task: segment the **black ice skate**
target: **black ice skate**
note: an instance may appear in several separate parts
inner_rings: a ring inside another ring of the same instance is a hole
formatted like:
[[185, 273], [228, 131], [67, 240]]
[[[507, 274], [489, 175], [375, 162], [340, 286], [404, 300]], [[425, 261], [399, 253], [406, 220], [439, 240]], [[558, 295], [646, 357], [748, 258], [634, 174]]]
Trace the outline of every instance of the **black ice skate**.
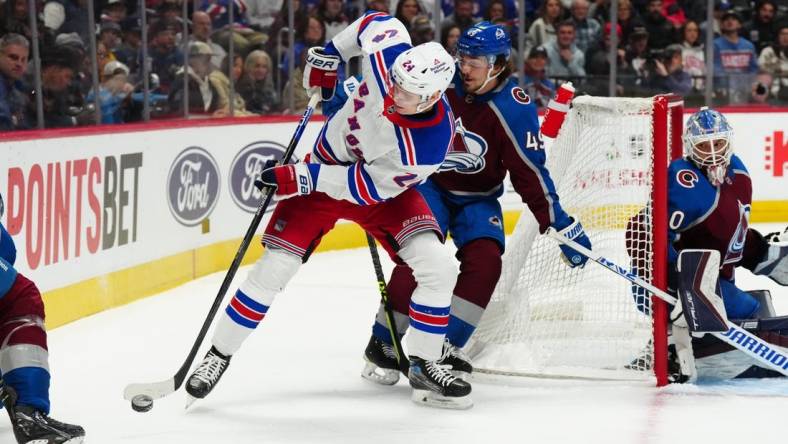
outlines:
[[400, 369], [394, 347], [384, 342], [372, 335], [365, 351], [364, 358], [366, 363], [361, 376], [366, 379], [373, 382], [384, 385], [393, 385], [397, 383], [399, 379]]
[[444, 342], [443, 355], [438, 362], [441, 365], [449, 366], [451, 373], [458, 378], [468, 381], [473, 371], [473, 368], [469, 358], [462, 349], [453, 345], [447, 340]]
[[205, 398], [214, 388], [229, 365], [230, 357], [221, 354], [215, 347], [212, 346], [202, 361], [188, 379], [186, 386], [186, 391], [191, 397], [187, 402], [187, 408], [197, 399]]
[[456, 409], [466, 409], [472, 407], [473, 403], [470, 397], [471, 385], [467, 382], [452, 375], [448, 365], [442, 365], [437, 361], [428, 361], [411, 355], [410, 360], [409, 381], [413, 389], [412, 400], [417, 403], [441, 408]]
[[12, 415], [13, 429], [17, 442], [21, 444], [75, 444], [82, 443], [84, 439], [85, 433], [84, 429], [77, 425], [73, 425], [60, 422], [49, 417], [43, 413], [31, 407], [17, 404]]

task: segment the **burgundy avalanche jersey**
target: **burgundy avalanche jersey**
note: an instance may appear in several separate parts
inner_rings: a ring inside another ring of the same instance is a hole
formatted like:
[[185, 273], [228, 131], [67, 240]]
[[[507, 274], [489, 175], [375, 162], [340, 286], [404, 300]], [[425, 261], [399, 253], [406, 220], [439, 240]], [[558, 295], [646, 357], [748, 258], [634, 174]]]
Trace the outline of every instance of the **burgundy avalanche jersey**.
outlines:
[[668, 171], [669, 189], [669, 238], [671, 242], [669, 249], [669, 262], [676, 263], [678, 251], [685, 249], [715, 249], [721, 253], [721, 278], [733, 279], [733, 269], [747, 253], [744, 249], [757, 247], [757, 242], [747, 242], [752, 233], [748, 230], [752, 192], [752, 185], [750, 177], [742, 161], [735, 154], [731, 160], [728, 174], [723, 184], [718, 187], [712, 186], [703, 171], [686, 159], [677, 159], [671, 163]]
[[511, 78], [488, 93], [478, 96], [466, 94], [463, 90], [461, 78], [456, 74], [453, 84], [445, 92], [456, 118], [457, 130], [453, 143], [439, 172], [431, 176], [431, 180], [448, 192], [459, 196], [500, 196], [503, 191], [503, 181], [508, 170], [515, 189], [534, 214], [540, 226], [540, 232], [544, 232], [549, 226], [564, 227], [570, 223], [568, 215], [561, 208], [554, 184], [545, 165], [546, 156], [540, 133], [536, 107], [527, 94]]

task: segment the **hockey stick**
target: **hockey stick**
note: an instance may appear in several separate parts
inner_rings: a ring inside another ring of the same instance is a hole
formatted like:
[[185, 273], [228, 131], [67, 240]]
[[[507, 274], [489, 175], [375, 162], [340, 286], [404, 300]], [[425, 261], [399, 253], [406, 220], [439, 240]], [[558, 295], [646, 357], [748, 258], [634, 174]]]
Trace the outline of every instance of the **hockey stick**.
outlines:
[[386, 318], [387, 324], [395, 350], [399, 366], [402, 373], [407, 376], [409, 368], [408, 360], [405, 359], [404, 352], [397, 330], [392, 307], [388, 295], [387, 288], [375, 240], [369, 233], [365, 233], [377, 279]]
[[[760, 364], [788, 377], [788, 352], [783, 348], [764, 341], [725, 318], [727, 330], [723, 332], [717, 331], [708, 332], [722, 341], [741, 351]], [[550, 227], [546, 234], [559, 242], [572, 248], [598, 264], [644, 289], [673, 306], [677, 303], [677, 299], [666, 292], [650, 284], [631, 272], [575, 242], [563, 236]]]
[[[227, 272], [208, 314], [186, 359], [173, 377], [163, 381], [151, 383], [137, 383], [129, 384], [124, 390], [124, 399], [130, 400], [139, 395], [145, 395], [153, 399], [161, 398], [178, 390], [183, 383], [188, 372], [213, 320], [249, 246], [274, 194], [271, 188], [267, 188], [265, 195], [258, 208]], [[280, 163], [285, 164], [289, 162], [320, 98], [319, 93], [311, 96], [310, 100], [304, 113], [298, 124]]]

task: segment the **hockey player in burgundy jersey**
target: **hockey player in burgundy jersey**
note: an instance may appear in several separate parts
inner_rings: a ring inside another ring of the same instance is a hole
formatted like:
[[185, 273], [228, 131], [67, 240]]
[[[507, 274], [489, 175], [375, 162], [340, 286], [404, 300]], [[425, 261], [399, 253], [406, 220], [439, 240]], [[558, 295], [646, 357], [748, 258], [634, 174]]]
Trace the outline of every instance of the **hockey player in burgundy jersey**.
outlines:
[[[749, 225], [752, 193], [752, 182], [745, 166], [731, 146], [732, 130], [722, 113], [704, 107], [688, 119], [684, 137], [685, 157], [672, 161], [668, 170], [668, 203], [669, 219], [668, 238], [669, 286], [675, 290], [678, 281], [677, 262], [679, 254], [683, 249], [709, 249], [718, 251], [721, 258], [717, 290], [723, 301], [727, 317], [734, 321], [761, 319], [754, 331], [769, 341], [788, 346], [788, 318], [775, 318], [768, 292], [746, 292], [735, 285], [735, 267], [744, 267], [756, 274], [766, 275], [781, 285], [788, 285], [788, 238], [784, 239], [778, 234], [771, 234], [768, 240]], [[699, 374], [704, 373], [718, 377], [735, 377], [748, 371], [762, 377], [765, 373], [748, 370], [752, 364], [750, 360], [711, 336], [693, 340], [690, 353], [694, 355]], [[673, 335], [679, 354], [683, 345], [677, 327], [681, 328], [682, 314], [679, 307], [670, 315], [673, 322]], [[720, 366], [718, 354], [723, 351], [734, 354], [724, 367]], [[629, 236], [633, 238], [635, 232], [647, 232], [635, 226], [639, 221], [633, 218], [628, 229]], [[704, 358], [715, 356], [717, 362], [707, 365], [703, 373]], [[647, 296], [642, 290], [633, 288], [636, 299]], [[681, 369], [685, 376], [696, 369]]]
[[[44, 444], [66, 443], [71, 444], [82, 443], [85, 433], [82, 427], [59, 422], [47, 416], [50, 409], [49, 390], [50, 380], [46, 332], [44, 328], [44, 308], [41, 296], [35, 284], [14, 269], [16, 250], [14, 241], [0, 222], [0, 377], [0, 400], [9, 413], [17, 442], [22, 443], [34, 442]], [[0, 194], [0, 218], [3, 212], [3, 202]]]
[[[459, 374], [472, 372], [472, 366], [461, 350], [475, 329], [488, 303], [501, 272], [501, 258], [505, 244], [502, 211], [498, 198], [504, 191], [503, 181], [508, 170], [515, 189], [536, 217], [541, 233], [551, 226], [590, 249], [590, 243], [579, 222], [571, 218], [561, 207], [553, 182], [545, 165], [545, 152], [540, 134], [536, 106], [510, 76], [510, 38], [501, 26], [483, 22], [466, 30], [458, 42], [458, 72], [446, 94], [457, 119], [457, 134], [440, 172], [435, 174], [418, 188], [429, 204], [443, 232], [450, 234], [457, 248], [456, 256], [460, 263], [460, 273], [454, 290], [443, 362]], [[398, 379], [397, 366], [391, 348], [392, 342], [381, 306], [365, 353], [366, 365], [361, 376], [379, 383], [394, 384]], [[408, 327], [408, 304], [415, 285], [411, 270], [403, 263], [395, 266], [388, 287], [400, 334]], [[562, 253], [570, 267], [583, 266], [588, 258], [562, 245]]]
[[328, 118], [315, 143], [310, 162], [269, 168], [262, 171], [261, 182], [276, 187], [276, 194], [285, 199], [278, 203], [263, 237], [266, 251], [241, 285], [220, 319], [213, 338], [213, 347], [186, 383], [187, 392], [195, 398], [204, 398], [216, 384], [243, 341], [264, 318], [276, 294], [281, 291], [325, 235], [341, 217], [359, 224], [380, 242], [395, 262], [407, 264], [415, 269], [418, 284], [410, 304], [411, 322], [415, 329], [407, 342], [410, 365], [409, 377], [415, 402], [436, 401], [436, 405], [467, 409], [471, 386], [438, 365], [448, 324], [452, 290], [456, 280], [456, 269], [449, 254], [441, 244], [442, 234], [424, 199], [413, 187], [422, 182], [442, 164], [454, 134], [454, 118], [443, 94], [453, 77], [455, 60], [434, 41], [413, 48], [405, 26], [387, 14], [370, 11], [333, 38], [325, 48], [309, 49], [303, 85], [311, 91], [322, 90], [324, 100], [330, 100], [335, 90], [337, 65], [355, 56], [361, 56], [362, 80], [342, 107]]

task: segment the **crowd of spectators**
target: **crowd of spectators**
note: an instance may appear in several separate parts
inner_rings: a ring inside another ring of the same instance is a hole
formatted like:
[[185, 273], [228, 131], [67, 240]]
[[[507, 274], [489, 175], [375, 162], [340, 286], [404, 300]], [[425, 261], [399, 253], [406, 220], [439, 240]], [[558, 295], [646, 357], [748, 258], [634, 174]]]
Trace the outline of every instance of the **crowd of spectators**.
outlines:
[[[437, 39], [452, 53], [462, 30], [483, 19], [508, 28], [516, 45], [520, 27], [516, 0], [293, 0], [293, 49], [289, 50], [288, 0], [145, 0], [145, 34], [138, 0], [95, 0], [95, 29], [90, 28], [88, 0], [36, 0], [33, 14], [28, 10], [31, 0], [0, 0], [0, 130], [35, 128], [41, 101], [45, 128], [94, 124], [98, 112], [104, 124], [143, 121], [146, 95], [151, 118], [195, 118], [300, 113], [308, 100], [299, 85], [307, 48], [322, 45], [346, 27], [367, 8], [389, 12], [405, 24], [415, 44]], [[513, 63], [524, 62], [524, 85], [537, 104], [544, 105], [561, 82], [570, 81], [583, 93], [608, 95], [612, 33], [616, 36], [617, 95], [640, 96], [671, 92], [702, 103], [708, 66], [714, 64], [713, 93], [715, 105], [753, 103], [788, 104], [788, 0], [715, 0], [712, 23], [706, 23], [706, 0], [618, 0], [618, 26], [609, 23], [611, 0], [525, 0], [524, 44], [514, 52]], [[705, 33], [710, 25], [714, 31], [713, 60], [706, 60]], [[37, 73], [32, 62], [34, 30], [39, 41], [40, 69]], [[98, 82], [94, 84], [90, 50], [95, 35]], [[36, 75], [41, 79], [41, 99], [35, 94]], [[342, 70], [351, 76], [357, 67], [351, 64]], [[31, 28], [30, 15], [36, 17], [35, 29]], [[148, 83], [148, 95], [141, 92]], [[151, 74], [146, 80], [143, 67]]]

